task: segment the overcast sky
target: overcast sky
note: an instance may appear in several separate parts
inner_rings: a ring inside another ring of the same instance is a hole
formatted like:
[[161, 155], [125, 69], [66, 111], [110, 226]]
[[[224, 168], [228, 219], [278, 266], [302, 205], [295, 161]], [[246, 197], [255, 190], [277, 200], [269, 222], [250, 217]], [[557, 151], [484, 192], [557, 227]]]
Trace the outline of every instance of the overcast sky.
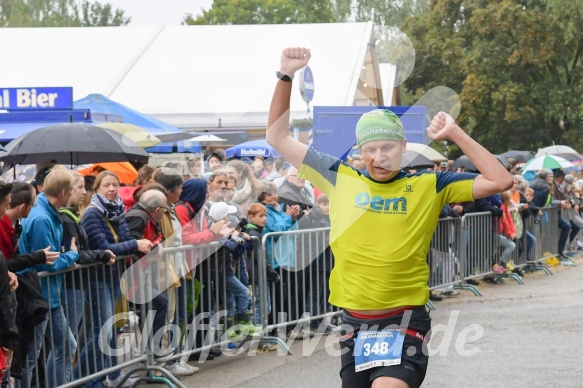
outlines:
[[150, 26], [161, 25], [176, 26], [180, 25], [183, 18], [186, 13], [190, 13], [194, 16], [198, 15], [202, 13], [201, 8], [208, 10], [211, 6], [214, 0], [98, 0], [103, 4], [108, 3], [112, 4], [114, 8], [119, 8], [125, 11], [125, 15], [131, 17], [131, 21], [130, 26]]

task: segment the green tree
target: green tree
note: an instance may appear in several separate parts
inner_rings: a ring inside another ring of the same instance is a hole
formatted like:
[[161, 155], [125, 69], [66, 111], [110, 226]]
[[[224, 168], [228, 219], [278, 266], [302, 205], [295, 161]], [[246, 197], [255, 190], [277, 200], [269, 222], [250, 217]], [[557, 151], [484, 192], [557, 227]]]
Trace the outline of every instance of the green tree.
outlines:
[[91, 2], [88, 0], [84, 0], [79, 3], [74, 0], [0, 0], [0, 27], [68, 27], [91, 26], [116, 26], [129, 24], [130, 18], [125, 16], [123, 10], [117, 9], [113, 9], [111, 4], [101, 4], [97, 2]]
[[125, 17], [125, 12], [118, 8], [114, 10], [111, 3], [102, 4], [97, 2], [90, 3], [90, 2], [86, 0], [82, 2], [80, 9], [77, 8], [78, 21], [81, 26], [120, 26], [127, 25], [131, 22], [131, 17]]
[[330, 0], [214, 0], [212, 7], [208, 10], [202, 10], [202, 14], [194, 17], [190, 13], [185, 16], [183, 24], [192, 25], [219, 25], [250, 24], [288, 24], [311, 23], [326, 23], [335, 21], [335, 16], [333, 12], [333, 6]]
[[405, 84], [409, 93], [419, 96], [434, 87], [444, 85], [458, 92], [462, 102], [459, 122], [475, 138], [494, 152], [502, 152], [511, 148], [534, 149], [552, 143], [567, 143], [577, 147], [583, 146], [580, 126], [583, 121], [581, 69], [580, 59], [583, 42], [583, 11], [569, 1], [559, 0], [505, 0], [494, 2], [483, 0], [432, 0], [429, 13], [408, 20], [404, 27], [416, 50], [416, 64], [413, 72]]

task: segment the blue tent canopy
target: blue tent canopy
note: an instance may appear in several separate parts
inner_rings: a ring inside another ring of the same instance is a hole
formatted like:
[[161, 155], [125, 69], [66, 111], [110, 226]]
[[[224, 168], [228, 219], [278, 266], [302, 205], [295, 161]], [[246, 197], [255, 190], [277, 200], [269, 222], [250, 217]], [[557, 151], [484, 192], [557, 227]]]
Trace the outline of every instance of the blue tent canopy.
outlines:
[[[89, 109], [93, 112], [97, 112], [109, 114], [114, 114], [123, 116], [123, 122], [138, 125], [157, 137], [165, 143], [158, 144], [157, 146], [148, 148], [147, 152], [172, 152], [172, 150], [168, 151], [169, 147], [173, 148], [177, 141], [187, 139], [192, 137], [192, 135], [162, 121], [155, 118], [139, 112], [124, 105], [111, 100], [100, 94], [91, 94], [86, 97], [74, 102], [74, 109]], [[201, 152], [200, 144], [196, 142], [189, 142], [187, 147], [183, 145], [177, 148], [183, 149], [177, 152]]]
[[258, 156], [265, 158], [274, 157], [279, 157], [280, 155], [273, 147], [269, 145], [265, 139], [260, 139], [239, 144], [225, 150], [227, 158], [237, 158], [248, 157], [252, 158]]
[[4, 143], [9, 142], [17, 138], [22, 135], [37, 129], [48, 126], [55, 125], [55, 122], [33, 122], [31, 123], [0, 123], [0, 142]]

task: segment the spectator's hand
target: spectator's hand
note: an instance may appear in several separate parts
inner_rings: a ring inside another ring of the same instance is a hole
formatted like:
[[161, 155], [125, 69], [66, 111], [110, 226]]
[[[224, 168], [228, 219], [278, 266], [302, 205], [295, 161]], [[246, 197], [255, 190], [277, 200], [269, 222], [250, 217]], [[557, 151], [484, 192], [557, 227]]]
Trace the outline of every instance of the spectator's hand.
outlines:
[[106, 250], [104, 251], [110, 254], [110, 260], [105, 265], [112, 266], [115, 262], [116, 255], [110, 250]]
[[225, 221], [224, 220], [220, 220], [220, 221], [213, 223], [209, 228], [209, 229], [212, 233], [216, 235], [220, 234], [220, 232], [225, 225]]
[[74, 236], [71, 240], [70, 249], [70, 251], [77, 252], [78, 252], [78, 250], [75, 242], [75, 238]]
[[246, 233], [244, 232], [242, 232], [240, 233], [243, 238], [248, 241], [250, 240], [250, 236]]
[[300, 210], [300, 207], [297, 205], [291, 205], [293, 206], [289, 206], [286, 211], [286, 214], [290, 215], [293, 221], [295, 221], [296, 220]]
[[510, 236], [511, 240], [516, 240], [516, 235], [512, 235]]
[[524, 203], [522, 205], [522, 209], [524, 210], [528, 209], [528, 204]]
[[138, 246], [137, 248], [139, 252], [146, 254], [150, 252], [153, 246], [152, 242], [146, 239], [141, 239], [136, 241]]
[[11, 291], [15, 291], [18, 287], [18, 279], [16, 275], [12, 272], [8, 271], [9, 283], [10, 289]]
[[10, 368], [13, 356], [13, 351], [9, 349], [2, 347], [1, 349], [5, 359], [6, 367], [9, 368]]
[[233, 229], [230, 228], [230, 227], [226, 225], [221, 228], [221, 229], [218, 233], [220, 236], [228, 238], [230, 235]]
[[58, 252], [52, 252], [50, 246], [46, 247], [48, 248], [43, 249], [45, 256], [45, 264], [49, 265], [53, 265], [55, 260], [59, 257], [60, 253]]
[[564, 200], [563, 199], [560, 203], [561, 208], [564, 209], [569, 209], [570, 207], [570, 206], [569, 202], [568, 202]]
[[311, 56], [310, 50], [306, 48], [293, 47], [291, 48], [287, 48], [283, 50], [281, 58], [281, 64], [280, 71], [284, 74], [293, 77], [296, 71], [306, 66]]
[[460, 214], [463, 212], [463, 206], [459, 205], [455, 205], [454, 207], [453, 205], [453, 210]]

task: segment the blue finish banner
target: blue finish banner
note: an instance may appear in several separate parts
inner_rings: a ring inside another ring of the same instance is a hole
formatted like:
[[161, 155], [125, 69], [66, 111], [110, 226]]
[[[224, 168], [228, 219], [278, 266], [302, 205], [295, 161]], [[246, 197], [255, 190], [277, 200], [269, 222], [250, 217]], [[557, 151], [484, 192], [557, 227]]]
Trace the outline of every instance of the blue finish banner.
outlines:
[[72, 87], [32, 87], [24, 88], [0, 88], [0, 110], [7, 110], [11, 111], [18, 110], [41, 110], [64, 109], [73, 109], [73, 91]]

